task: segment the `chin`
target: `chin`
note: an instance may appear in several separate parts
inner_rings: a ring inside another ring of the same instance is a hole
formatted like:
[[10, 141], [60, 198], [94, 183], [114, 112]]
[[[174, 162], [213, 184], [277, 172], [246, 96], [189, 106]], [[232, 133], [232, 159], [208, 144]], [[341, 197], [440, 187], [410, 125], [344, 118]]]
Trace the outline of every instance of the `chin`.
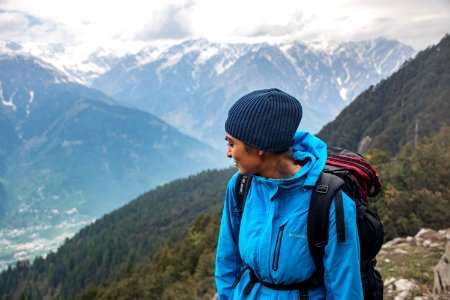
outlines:
[[252, 173], [242, 169], [238, 168], [240, 174], [243, 175], [252, 175]]

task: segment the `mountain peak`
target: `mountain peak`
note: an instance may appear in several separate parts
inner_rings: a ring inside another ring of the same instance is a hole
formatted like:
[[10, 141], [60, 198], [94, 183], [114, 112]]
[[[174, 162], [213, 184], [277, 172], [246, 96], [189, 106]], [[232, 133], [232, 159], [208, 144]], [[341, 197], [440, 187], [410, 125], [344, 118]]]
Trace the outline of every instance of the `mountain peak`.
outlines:
[[92, 86], [116, 98], [125, 105], [137, 107], [162, 117], [165, 121], [186, 133], [208, 142], [215, 147], [222, 145], [222, 124], [228, 108], [241, 95], [252, 90], [276, 86], [301, 99], [307, 112], [302, 129], [316, 132], [327, 122], [333, 119], [344, 106], [353, 100], [355, 96], [369, 86], [388, 76], [414, 53], [412, 49], [399, 43], [386, 45], [383, 40], [336, 44], [333, 51], [328, 52], [310, 47], [307, 43], [286, 41], [278, 44], [262, 43], [249, 44], [235, 43], [214, 43], [202, 40], [189, 40], [168, 47], [161, 51], [154, 48], [129, 57], [93, 82]]

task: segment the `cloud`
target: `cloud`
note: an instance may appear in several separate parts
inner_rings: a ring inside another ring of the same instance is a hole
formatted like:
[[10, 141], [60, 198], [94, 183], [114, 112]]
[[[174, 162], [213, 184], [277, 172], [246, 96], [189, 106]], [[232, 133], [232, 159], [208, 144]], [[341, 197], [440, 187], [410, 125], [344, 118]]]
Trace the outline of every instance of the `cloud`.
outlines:
[[40, 0], [38, 5], [31, 5], [29, 0], [0, 0], [0, 38], [19, 42], [23, 41], [56, 42], [79, 48], [87, 49], [109, 44], [124, 50], [130, 49], [131, 45], [140, 45], [146, 42], [192, 38], [205, 38], [217, 41], [266, 41], [287, 39], [309, 41], [337, 41], [375, 38], [381, 36], [391, 39], [396, 39], [420, 49], [437, 42], [450, 29], [450, 0], [378, 0], [374, 1], [354, 0], [335, 1], [331, 0], [311, 1], [285, 0], [270, 1], [250, 0], [243, 1], [239, 0], [216, 1], [206, 0], [170, 0], [162, 1], [120, 0], [116, 1], [102, 0]]
[[307, 25], [313, 18], [306, 18], [302, 12], [297, 12], [289, 18], [285, 24], [268, 24], [266, 23], [260, 24], [253, 28], [243, 32], [243, 35], [250, 37], [273, 36], [280, 36], [291, 35], [292, 33], [301, 31], [305, 29]]
[[[411, 2], [412, 8], [406, 5], [400, 6], [391, 6], [388, 12], [384, 11], [354, 26], [356, 29], [348, 32], [348, 37], [352, 39], [365, 39], [379, 37], [381, 36], [390, 39], [399, 40], [406, 44], [413, 46], [416, 50], [420, 50], [430, 45], [438, 43], [439, 41], [450, 28], [450, 5], [447, 5], [449, 9], [443, 9], [445, 5], [440, 10], [437, 6], [438, 1], [432, 1], [426, 6], [413, 5], [418, 3]], [[343, 34], [341, 38], [346, 38]]]
[[45, 21], [29, 14], [15, 11], [10, 11], [0, 10], [0, 39], [18, 42], [41, 42], [56, 43], [69, 40], [70, 38], [62, 27], [55, 23], [49, 20]]
[[14, 12], [0, 11], [0, 38], [4, 38], [6, 39], [14, 35], [19, 34], [28, 27], [29, 23], [26, 17], [22, 14]]
[[51, 22], [44, 23], [40, 23], [28, 28], [26, 31], [26, 36], [30, 41], [34, 41], [45, 42], [50, 44], [67, 43], [73, 42], [74, 37], [67, 33], [63, 28], [63, 27]]
[[160, 13], [155, 15], [153, 21], [146, 24], [142, 30], [135, 35], [135, 38], [142, 40], [165, 39], [182, 39], [191, 36], [192, 32], [189, 17], [191, 9], [195, 6], [195, 2], [189, 1], [181, 5], [174, 5], [174, 4], [166, 6]]

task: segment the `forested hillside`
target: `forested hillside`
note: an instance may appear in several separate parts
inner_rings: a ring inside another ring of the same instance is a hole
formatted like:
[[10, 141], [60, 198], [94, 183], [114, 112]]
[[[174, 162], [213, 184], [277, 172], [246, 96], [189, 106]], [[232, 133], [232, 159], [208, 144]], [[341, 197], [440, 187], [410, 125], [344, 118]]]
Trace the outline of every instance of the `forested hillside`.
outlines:
[[389, 158], [385, 152], [377, 150], [368, 151], [367, 157], [378, 166], [378, 170], [383, 181], [383, 188], [381, 194], [372, 201], [372, 205], [378, 212], [382, 218], [385, 231], [385, 239], [388, 240], [400, 236], [412, 235], [422, 228], [442, 229], [450, 226], [450, 187], [448, 180], [450, 173], [450, 126], [444, 126], [431, 137], [423, 138], [417, 146], [405, 145], [394, 158]]
[[[51, 253], [45, 258], [37, 258], [31, 266], [27, 261], [17, 263], [16, 268], [10, 268], [0, 275], [0, 295], [9, 295], [14, 299], [23, 294], [34, 299], [41, 299], [45, 297], [59, 297], [65, 299], [70, 299], [83, 291], [88, 287], [103, 282], [109, 282], [115, 278], [122, 277], [135, 267], [142, 265], [145, 261], [149, 261], [160, 246], [171, 241], [177, 241], [186, 236], [188, 227], [199, 214], [207, 214], [219, 211], [223, 201], [225, 185], [236, 169], [228, 169], [221, 171], [210, 171], [165, 185], [141, 196], [124, 207], [109, 214], [79, 232], [76, 236], [69, 240], [55, 253]], [[5, 296], [1, 299], [9, 299]]]
[[417, 138], [430, 135], [438, 130], [443, 125], [450, 125], [450, 36], [446, 35], [438, 45], [429, 48], [419, 53], [416, 58], [404, 64], [402, 68], [389, 78], [370, 88], [361, 94], [345, 109], [339, 115], [334, 121], [328, 124], [317, 135], [330, 144], [343, 147], [357, 151], [364, 138], [365, 148], [378, 148], [394, 154], [405, 144], [412, 144]]
[[[405, 145], [392, 160], [387, 160], [385, 153], [378, 151], [373, 151], [368, 154], [374, 161], [378, 161], [380, 174], [384, 184], [382, 192], [374, 204], [382, 218], [385, 230], [385, 239], [391, 239], [398, 236], [412, 235], [420, 229], [425, 227], [436, 229], [446, 228], [450, 226], [450, 187], [448, 180], [450, 173], [450, 126], [443, 126], [438, 133], [429, 138], [425, 138], [415, 147], [411, 145]], [[386, 160], [386, 163], [379, 163]]]
[[220, 214], [216, 213], [211, 216], [203, 215], [199, 216], [189, 230], [187, 235], [179, 242], [166, 245], [160, 248], [153, 259], [131, 270], [119, 280], [107, 282], [92, 287], [76, 298], [84, 300], [95, 299], [124, 299], [147, 299], [152, 300], [171, 299], [175, 300], [204, 299], [211, 299], [215, 292], [214, 273], [215, 251], [220, 222]]

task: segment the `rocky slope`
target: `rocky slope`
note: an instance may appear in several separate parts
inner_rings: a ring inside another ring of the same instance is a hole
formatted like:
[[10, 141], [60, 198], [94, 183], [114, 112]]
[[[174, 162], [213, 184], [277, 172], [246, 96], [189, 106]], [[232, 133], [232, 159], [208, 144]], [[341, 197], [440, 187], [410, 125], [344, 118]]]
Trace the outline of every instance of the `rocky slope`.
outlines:
[[393, 299], [397, 300], [408, 299], [420, 300], [431, 299], [450, 299], [449, 294], [435, 294], [435, 298], [433, 298], [433, 287], [435, 280], [435, 275], [434, 270], [445, 251], [446, 244], [450, 241], [450, 228], [437, 231], [429, 229], [422, 229], [416, 235], [403, 238], [397, 238], [384, 244], [377, 258], [378, 262], [377, 267], [382, 273], [384, 281], [385, 299]]

